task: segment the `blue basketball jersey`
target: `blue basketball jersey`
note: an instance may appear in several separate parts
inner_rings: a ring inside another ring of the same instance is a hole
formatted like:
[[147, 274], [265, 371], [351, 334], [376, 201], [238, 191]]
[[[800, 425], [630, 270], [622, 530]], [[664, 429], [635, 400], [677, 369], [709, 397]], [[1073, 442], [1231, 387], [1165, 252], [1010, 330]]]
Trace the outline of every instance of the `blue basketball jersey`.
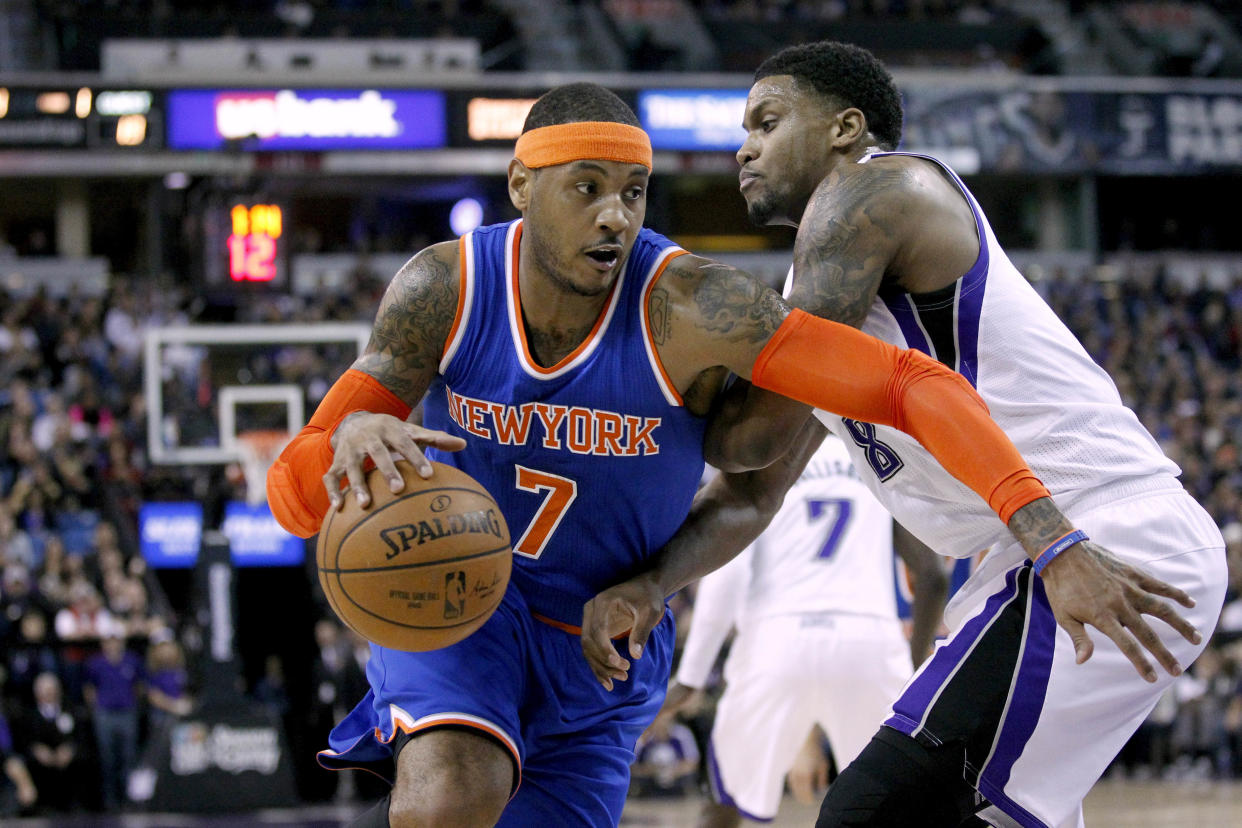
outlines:
[[462, 452], [427, 451], [432, 459], [456, 466], [482, 483], [497, 501], [508, 522], [514, 550], [513, 584], [522, 590], [532, 611], [565, 624], [580, 625], [582, 605], [598, 592], [638, 572], [684, 521], [702, 474], [704, 419], [689, 412], [665, 375], [652, 340], [646, 310], [648, 293], [669, 260], [686, 252], [658, 234], [643, 228], [592, 332], [576, 350], [552, 367], [539, 367], [528, 350], [517, 280], [522, 221], [478, 228], [462, 238], [460, 315], [448, 340], [438, 376], [425, 398], [424, 425], [463, 437], [469, 445]]

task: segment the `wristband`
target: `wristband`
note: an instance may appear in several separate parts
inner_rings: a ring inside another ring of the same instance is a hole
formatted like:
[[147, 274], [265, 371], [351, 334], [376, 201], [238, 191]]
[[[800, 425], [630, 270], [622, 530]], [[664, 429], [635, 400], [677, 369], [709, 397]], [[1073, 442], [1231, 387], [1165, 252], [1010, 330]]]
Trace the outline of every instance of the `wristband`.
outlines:
[[1075, 544], [1089, 539], [1083, 530], [1073, 530], [1060, 538], [1045, 549], [1033, 562], [1033, 567], [1036, 574], [1041, 574], [1043, 569], [1056, 557], [1071, 546]]

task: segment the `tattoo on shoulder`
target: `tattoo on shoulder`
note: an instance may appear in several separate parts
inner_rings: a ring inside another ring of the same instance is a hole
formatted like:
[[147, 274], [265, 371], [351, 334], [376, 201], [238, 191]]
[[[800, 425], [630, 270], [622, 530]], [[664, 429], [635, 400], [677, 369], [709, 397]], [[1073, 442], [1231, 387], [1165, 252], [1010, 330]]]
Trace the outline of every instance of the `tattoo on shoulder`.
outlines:
[[788, 313], [788, 308], [778, 294], [746, 273], [721, 264], [709, 263], [699, 269], [704, 272], [695, 275], [697, 282], [691, 294], [697, 326], [716, 335], [753, 342], [766, 341], [779, 326]]
[[656, 286], [652, 291], [648, 305], [648, 315], [653, 339], [657, 345], [663, 345], [667, 341], [670, 329], [669, 306], [669, 297], [668, 292], [664, 287]]
[[824, 317], [855, 326], [860, 326], [872, 303], [899, 243], [900, 191], [910, 184], [910, 176], [903, 167], [883, 165], [860, 165], [843, 172], [835, 171], [819, 187], [807, 207], [795, 242], [795, 286], [790, 298], [792, 304]]
[[366, 352], [355, 366], [371, 375], [408, 402], [417, 402], [437, 368], [449, 330], [456, 315], [459, 289], [456, 245], [446, 243], [427, 248], [404, 265], [391, 282], [381, 302]]

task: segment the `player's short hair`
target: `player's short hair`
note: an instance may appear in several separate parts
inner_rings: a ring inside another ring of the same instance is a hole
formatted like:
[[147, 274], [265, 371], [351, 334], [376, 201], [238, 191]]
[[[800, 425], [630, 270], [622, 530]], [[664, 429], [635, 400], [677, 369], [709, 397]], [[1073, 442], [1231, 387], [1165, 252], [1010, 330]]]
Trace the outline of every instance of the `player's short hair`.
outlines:
[[755, 72], [754, 81], [777, 75], [789, 75], [810, 84], [817, 92], [846, 107], [855, 107], [863, 112], [870, 131], [885, 150], [895, 150], [901, 141], [903, 114], [901, 96], [891, 75], [881, 62], [869, 51], [854, 45], [828, 40], [787, 47], [763, 61]]
[[528, 113], [522, 129], [523, 133], [542, 127], [563, 124], [585, 122], [614, 122], [636, 127], [641, 126], [637, 117], [629, 105], [613, 92], [597, 84], [584, 82], [577, 82], [554, 87], [539, 98]]

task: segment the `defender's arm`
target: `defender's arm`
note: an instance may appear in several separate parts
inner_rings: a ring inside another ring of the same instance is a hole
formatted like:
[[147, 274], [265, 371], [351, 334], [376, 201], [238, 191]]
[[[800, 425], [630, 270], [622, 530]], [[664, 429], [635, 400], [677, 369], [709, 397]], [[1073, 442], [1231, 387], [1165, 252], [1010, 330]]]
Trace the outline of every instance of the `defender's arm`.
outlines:
[[938, 629], [943, 619], [943, 612], [948, 595], [949, 579], [943, 566], [941, 557], [898, 523], [893, 522], [893, 544], [895, 552], [901, 557], [912, 580], [913, 601], [911, 609], [912, 617], [912, 628], [909, 642], [913, 666], [917, 668], [931, 653]]

